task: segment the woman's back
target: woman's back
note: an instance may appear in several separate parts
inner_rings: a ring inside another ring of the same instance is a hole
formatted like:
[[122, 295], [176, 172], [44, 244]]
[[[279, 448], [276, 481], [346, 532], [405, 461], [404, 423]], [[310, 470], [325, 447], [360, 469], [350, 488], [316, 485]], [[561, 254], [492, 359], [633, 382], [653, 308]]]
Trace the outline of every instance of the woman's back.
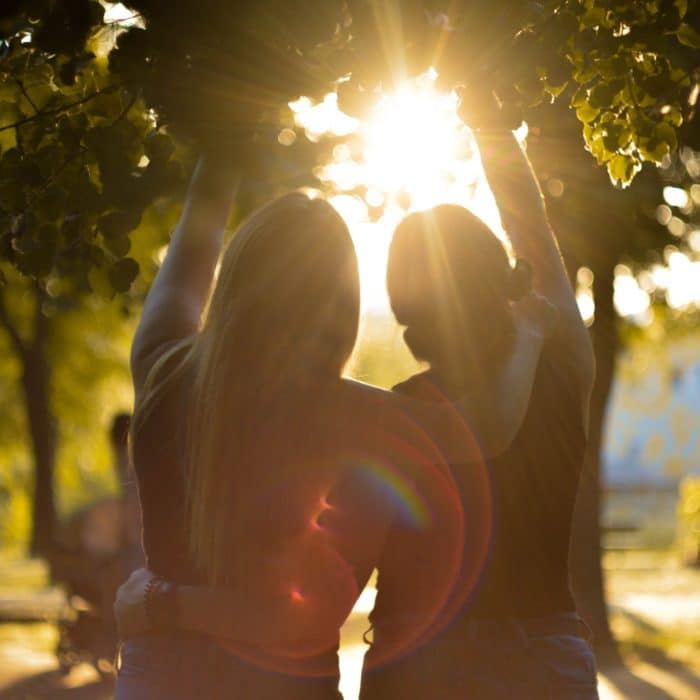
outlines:
[[[316, 565], [326, 567], [317, 578], [328, 584], [330, 572], [339, 598], [352, 603], [368, 579], [378, 557], [393, 504], [381, 480], [376, 479], [378, 464], [389, 464], [402, 447], [393, 448], [381, 428], [361, 409], [370, 407], [374, 398], [341, 380], [324, 384], [311, 381], [258, 402], [258, 415], [244, 457], [228, 466], [244, 473], [235, 483], [244, 485], [246, 496], [231, 492], [231, 507], [240, 506], [245, 538], [231, 539], [229, 555], [233, 568], [241, 574], [236, 586], [244, 591], [251, 605], [269, 606], [283, 585], [295, 595], [314, 597], [295, 577], [313, 583]], [[192, 389], [191, 375], [184, 373], [171, 381], [131, 441], [143, 512], [143, 541], [149, 570], [162, 577], [183, 584], [206, 583], [206, 576], [193, 564], [187, 534], [185, 448]], [[326, 630], [319, 630], [319, 638], [336, 640], [321, 653], [293, 658], [279, 656], [260, 646], [255, 648], [221, 642], [228, 650], [232, 679], [242, 674], [259, 687], [257, 692], [269, 687], [284, 688], [284, 677], [290, 684], [283, 697], [299, 692], [301, 697], [335, 697], [338, 679], [337, 652], [339, 624], [348, 611], [329, 611]], [[292, 560], [279, 555], [293, 541]], [[300, 683], [299, 678], [307, 678], [310, 684]], [[236, 655], [252, 663], [242, 664]]]

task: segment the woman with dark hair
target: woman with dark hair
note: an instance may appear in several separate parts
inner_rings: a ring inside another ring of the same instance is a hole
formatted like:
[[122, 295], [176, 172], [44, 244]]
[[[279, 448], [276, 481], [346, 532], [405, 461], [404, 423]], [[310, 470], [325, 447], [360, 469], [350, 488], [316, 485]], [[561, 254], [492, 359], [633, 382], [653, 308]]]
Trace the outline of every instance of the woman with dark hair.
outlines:
[[[391, 306], [399, 322], [406, 326], [405, 341], [415, 356], [430, 363], [430, 369], [397, 386], [394, 391], [416, 398], [446, 400], [494, 382], [513, 348], [515, 328], [511, 302], [528, 293], [531, 283], [560, 311], [557, 327], [544, 345], [526, 418], [510, 448], [487, 463], [490, 502], [484, 504], [479, 463], [451, 467], [463, 505], [466, 533], [460, 571], [449, 597], [439, 612], [420, 604], [432, 585], [430, 575], [441, 531], [417, 535], [405, 520], [394, 517], [379, 564], [378, 593], [372, 616], [373, 643], [365, 659], [361, 700], [475, 699], [480, 700], [592, 700], [597, 697], [595, 663], [585, 626], [577, 615], [568, 582], [568, 547], [575, 500], [586, 447], [588, 404], [595, 372], [590, 342], [545, 212], [539, 188], [526, 156], [510, 131], [476, 133], [484, 166], [517, 260], [512, 267], [502, 243], [480, 220], [459, 206], [447, 205], [407, 216], [396, 229], [389, 255], [387, 278]], [[474, 559], [483, 555], [486, 563], [478, 580], [473, 575]], [[477, 547], [485, 534], [489, 540], [485, 556]]]
[[283, 698], [337, 698], [339, 629], [377, 560], [391, 510], [374, 475], [389, 472], [404, 485], [426, 484], [421, 505], [426, 512], [459, 510], [451, 479], [440, 465], [450, 461], [468, 461], [506, 449], [524, 415], [543, 335], [550, 323], [546, 306], [534, 298], [519, 306], [518, 343], [504, 372], [482, 397], [472, 393], [454, 404], [433, 405], [398, 396], [340, 377], [355, 342], [359, 312], [359, 281], [354, 249], [345, 223], [329, 204], [295, 192], [272, 201], [241, 224], [224, 253], [214, 279], [233, 194], [233, 175], [205, 158], [195, 172], [183, 213], [146, 303], [134, 341], [131, 361], [136, 397], [130, 445], [143, 512], [143, 538], [148, 570], [139, 570], [122, 589], [116, 609], [124, 641], [116, 693], [117, 700], [208, 697]]

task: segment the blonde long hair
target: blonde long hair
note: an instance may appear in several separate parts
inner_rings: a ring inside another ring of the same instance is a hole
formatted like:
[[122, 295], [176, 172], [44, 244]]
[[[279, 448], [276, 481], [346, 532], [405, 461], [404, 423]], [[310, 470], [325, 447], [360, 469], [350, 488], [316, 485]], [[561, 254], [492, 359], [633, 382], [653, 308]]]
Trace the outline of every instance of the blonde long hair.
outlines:
[[171, 348], [152, 369], [137, 403], [132, 430], [134, 436], [157, 408], [159, 400], [173, 381], [187, 373], [191, 378], [191, 413], [187, 416], [185, 469], [188, 536], [191, 561], [213, 583], [227, 583], [235, 576], [231, 563], [234, 542], [244, 526], [241, 511], [252, 485], [250, 474], [269, 467], [245, 462], [264, 412], [282, 387], [303, 375], [322, 380], [338, 378], [352, 351], [357, 334], [359, 314], [359, 281], [355, 251], [345, 222], [327, 202], [295, 193], [278, 198], [252, 214], [238, 229], [223, 256], [218, 277], [201, 331]]

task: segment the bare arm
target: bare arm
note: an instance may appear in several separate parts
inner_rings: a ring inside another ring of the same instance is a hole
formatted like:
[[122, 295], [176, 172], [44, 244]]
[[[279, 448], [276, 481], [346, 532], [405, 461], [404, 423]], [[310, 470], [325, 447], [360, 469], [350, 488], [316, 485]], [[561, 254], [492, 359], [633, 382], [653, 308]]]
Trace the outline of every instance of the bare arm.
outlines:
[[280, 595], [276, 600], [264, 599], [255, 604], [255, 595], [243, 595], [240, 591], [201, 586], [180, 586], [177, 591], [179, 612], [177, 628], [215, 637], [225, 646], [254, 648], [267, 655], [301, 659], [332, 650], [337, 646], [339, 629], [350, 612], [359, 592], [355, 588], [353, 596], [340, 604], [337, 595], [328, 596], [329, 589], [315, 596], [307, 591], [294, 591], [294, 597]]
[[[218, 638], [222, 644], [236, 648], [253, 648], [264, 654], [292, 658], [303, 658], [335, 648], [340, 627], [351, 610], [359, 593], [352, 569], [333, 552], [311, 541], [294, 542], [260, 566], [260, 560], [255, 564], [244, 582], [229, 588], [185, 585], [177, 587], [177, 616], [173, 621], [177, 628]], [[121, 637], [125, 639], [150, 632], [151, 626], [144, 607], [145, 589], [154, 574], [144, 569], [138, 569], [119, 589], [114, 606], [114, 610]]]
[[[309, 500], [313, 510], [302, 518], [307, 522], [273, 548], [268, 548], [253, 536], [248, 549], [239, 544], [235, 551], [241, 574], [232, 586], [179, 586], [177, 590], [177, 615], [175, 621], [178, 628], [217, 637], [221, 644], [245, 652], [245, 648], [280, 657], [301, 659], [336, 647], [340, 627], [347, 617], [379, 557], [393, 512], [384, 490], [362, 466], [343, 471], [331, 489], [322, 488], [323, 497], [320, 504], [316, 496]], [[145, 589], [154, 574], [139, 568], [119, 590], [114, 608], [122, 638], [137, 636], [149, 630], [144, 604]]]
[[224, 230], [230, 213], [235, 191], [235, 177], [231, 169], [202, 156], [196, 167], [191, 180], [183, 212], [171, 239], [166, 256], [147, 297], [131, 349], [131, 367], [136, 394], [140, 390], [150, 369], [163, 351], [171, 343], [198, 332], [202, 314], [208, 298], [216, 265], [221, 251]]
[[590, 392], [594, 375], [594, 360], [590, 338], [580, 315], [573, 290], [556, 241], [547, 217], [542, 193], [526, 154], [512, 132], [506, 130], [478, 131], [476, 136], [488, 181], [494, 194], [505, 229], [509, 236], [516, 256], [526, 259], [533, 266], [535, 290], [554, 304], [560, 314], [555, 335], [569, 354], [585, 395]]

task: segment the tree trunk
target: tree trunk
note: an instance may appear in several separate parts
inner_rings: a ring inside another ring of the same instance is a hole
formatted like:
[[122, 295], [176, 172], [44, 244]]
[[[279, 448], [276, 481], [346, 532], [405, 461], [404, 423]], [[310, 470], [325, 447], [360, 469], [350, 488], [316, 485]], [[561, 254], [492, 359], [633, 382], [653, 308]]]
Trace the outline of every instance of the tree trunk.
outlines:
[[613, 379], [619, 343], [613, 299], [614, 272], [612, 266], [594, 271], [595, 321], [591, 330], [592, 339], [596, 361], [596, 378], [591, 399], [589, 439], [588, 450], [577, 501], [572, 533], [571, 564], [572, 585], [579, 612], [593, 631], [596, 655], [600, 666], [608, 666], [621, 663], [621, 657], [609, 626], [601, 558], [601, 490], [602, 442], [607, 406]]
[[41, 301], [38, 297], [35, 320], [34, 337], [22, 356], [22, 386], [24, 394], [28, 428], [34, 455], [34, 480], [32, 529], [30, 543], [30, 554], [50, 558], [54, 542], [57, 518], [54, 495], [54, 472], [56, 452], [56, 430], [55, 421], [50, 409], [50, 368], [46, 358], [46, 342], [48, 331], [48, 320], [41, 312]]

